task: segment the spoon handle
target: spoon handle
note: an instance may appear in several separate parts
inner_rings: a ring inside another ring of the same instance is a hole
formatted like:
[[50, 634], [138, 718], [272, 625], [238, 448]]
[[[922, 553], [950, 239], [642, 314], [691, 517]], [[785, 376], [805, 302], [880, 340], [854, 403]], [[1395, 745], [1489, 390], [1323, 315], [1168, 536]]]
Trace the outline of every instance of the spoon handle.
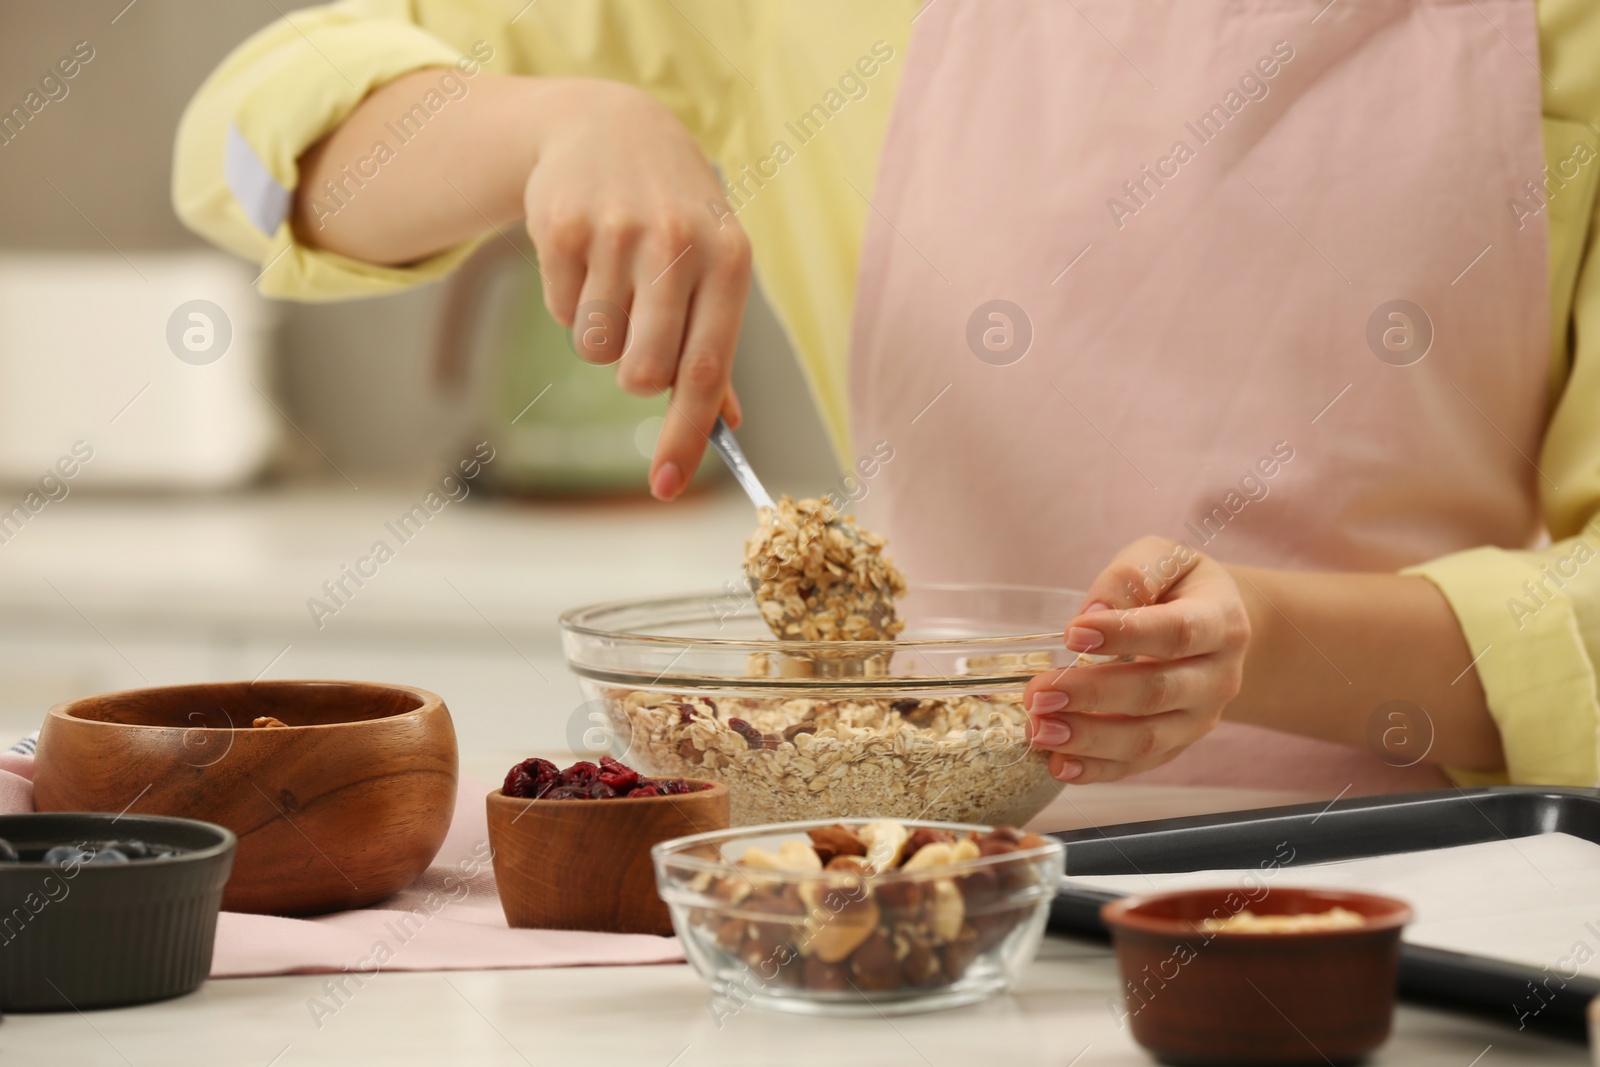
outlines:
[[757, 508], [775, 508], [775, 503], [763, 486], [724, 420], [719, 416], [709, 436], [710, 443], [727, 465], [741, 486]]

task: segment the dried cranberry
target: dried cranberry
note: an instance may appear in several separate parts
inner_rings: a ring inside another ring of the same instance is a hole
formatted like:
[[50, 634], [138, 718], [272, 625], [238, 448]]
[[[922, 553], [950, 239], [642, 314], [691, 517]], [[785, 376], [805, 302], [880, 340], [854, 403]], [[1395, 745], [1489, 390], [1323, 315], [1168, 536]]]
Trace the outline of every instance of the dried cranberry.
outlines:
[[589, 784], [587, 795], [590, 799], [604, 799], [613, 798], [619, 795], [619, 790], [602, 780], [597, 780]]
[[659, 797], [664, 795], [658, 787], [654, 785], [640, 785], [635, 787], [626, 795], [631, 798]]
[[600, 773], [600, 768], [592, 762], [580, 761], [560, 772], [560, 781], [565, 784], [586, 784], [598, 778]]
[[637, 771], [608, 756], [602, 756], [600, 760], [600, 770], [597, 781], [604, 783], [619, 792], [625, 792], [638, 782], [640, 777]]
[[532, 757], [516, 765], [507, 774], [502, 790], [505, 795], [523, 798], [536, 798], [542, 796], [559, 777], [561, 773], [555, 764], [547, 760]]
[[587, 786], [575, 784], [558, 784], [543, 794], [543, 799], [554, 800], [581, 799], [589, 799], [589, 790]]

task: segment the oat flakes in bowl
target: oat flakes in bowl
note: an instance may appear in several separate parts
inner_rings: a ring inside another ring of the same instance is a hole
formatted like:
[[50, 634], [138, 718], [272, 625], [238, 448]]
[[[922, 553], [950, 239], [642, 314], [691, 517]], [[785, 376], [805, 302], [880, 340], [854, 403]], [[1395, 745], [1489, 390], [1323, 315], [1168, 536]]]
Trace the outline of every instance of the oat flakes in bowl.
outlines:
[[611, 753], [652, 775], [714, 779], [730, 786], [733, 825], [853, 817], [913, 819], [1021, 825], [1046, 806], [1062, 787], [1049, 776], [1047, 755], [1029, 747], [1020, 696], [1027, 679], [1044, 670], [1072, 667], [1088, 658], [1065, 650], [1060, 629], [1083, 599], [1071, 590], [999, 585], [913, 586], [897, 603], [905, 630], [893, 641], [776, 641], [750, 596], [703, 594], [604, 604], [571, 611], [562, 617], [564, 652], [588, 699], [609, 723]]

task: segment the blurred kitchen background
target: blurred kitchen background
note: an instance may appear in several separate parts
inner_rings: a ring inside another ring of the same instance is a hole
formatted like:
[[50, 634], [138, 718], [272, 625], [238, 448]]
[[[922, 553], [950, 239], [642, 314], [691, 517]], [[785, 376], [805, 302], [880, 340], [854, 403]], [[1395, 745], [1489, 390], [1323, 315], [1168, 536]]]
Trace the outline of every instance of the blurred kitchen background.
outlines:
[[[501, 754], [565, 747], [581, 696], [562, 666], [556, 615], [589, 601], [720, 586], [735, 580], [753, 513], [709, 457], [695, 494], [668, 507], [644, 492], [646, 464], [664, 402], [628, 399], [610, 386], [610, 371], [580, 364], [541, 307], [530, 267], [499, 241], [455, 281], [385, 298], [323, 306], [266, 302], [250, 287], [258, 268], [215, 254], [182, 227], [169, 206], [170, 155], [176, 122], [189, 96], [230, 48], [295, 4], [279, 0], [85, 0], [69, 4], [21, 0], [0, 5], [0, 111], [46, 99], [21, 130], [0, 134], [0, 604], [0, 742], [34, 730], [51, 703], [116, 688], [221, 679], [336, 677], [410, 683], [440, 692], [453, 711], [463, 751]], [[747, 313], [735, 379], [747, 418], [741, 441], [772, 489], [819, 495], [839, 477], [782, 330], [757, 295]], [[464, 499], [397, 526], [483, 440], [495, 451]], [[69, 81], [39, 84], [82, 41], [94, 54]], [[394, 558], [362, 563], [381, 539]], [[356, 584], [345, 568], [378, 572]]]

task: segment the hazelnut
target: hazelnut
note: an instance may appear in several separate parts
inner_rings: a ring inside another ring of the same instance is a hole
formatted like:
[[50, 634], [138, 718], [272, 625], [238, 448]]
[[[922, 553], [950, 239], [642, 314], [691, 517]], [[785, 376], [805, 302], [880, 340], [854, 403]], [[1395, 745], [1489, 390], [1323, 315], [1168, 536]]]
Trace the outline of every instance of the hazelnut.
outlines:
[[954, 843], [955, 835], [949, 831], [936, 828], [923, 827], [915, 830], [910, 834], [905, 849], [905, 853], [907, 857], [913, 856], [926, 845], [937, 843]]
[[731, 953], [740, 951], [745, 939], [746, 924], [743, 920], [735, 919], [724, 919], [715, 926], [712, 932], [713, 940], [722, 948]]
[[808, 831], [808, 835], [825, 865], [836, 856], [847, 856], [858, 857], [867, 855], [867, 844], [851, 828], [838, 824], [819, 828]]
[[880, 905], [892, 920], [911, 920], [917, 916], [925, 894], [926, 883], [915, 879], [895, 879], [875, 884], [873, 890]]
[[976, 931], [970, 926], [964, 926], [956, 937], [941, 949], [940, 954], [943, 970], [951, 982], [959, 981], [979, 953]]
[[983, 915], [970, 916], [969, 921], [976, 932], [978, 952], [986, 952], [998, 946], [1012, 930], [1016, 928], [1026, 917], [1026, 909], [1005, 911]]
[[802, 982], [807, 989], [826, 991], [844, 991], [850, 986], [848, 966], [843, 964], [826, 962], [815, 956], [805, 959], [802, 969]]
[[966, 907], [969, 912], [985, 910], [1000, 896], [998, 876], [993, 868], [983, 867], [957, 877], [954, 880], [961, 893]]
[[900, 962], [901, 975], [905, 983], [917, 987], [925, 987], [938, 984], [942, 977], [942, 964], [933, 944], [913, 928], [898, 927], [894, 935], [895, 950]]
[[890, 938], [883, 930], [877, 930], [851, 954], [850, 965], [856, 987], [865, 992], [893, 990], [901, 985], [901, 967]]

